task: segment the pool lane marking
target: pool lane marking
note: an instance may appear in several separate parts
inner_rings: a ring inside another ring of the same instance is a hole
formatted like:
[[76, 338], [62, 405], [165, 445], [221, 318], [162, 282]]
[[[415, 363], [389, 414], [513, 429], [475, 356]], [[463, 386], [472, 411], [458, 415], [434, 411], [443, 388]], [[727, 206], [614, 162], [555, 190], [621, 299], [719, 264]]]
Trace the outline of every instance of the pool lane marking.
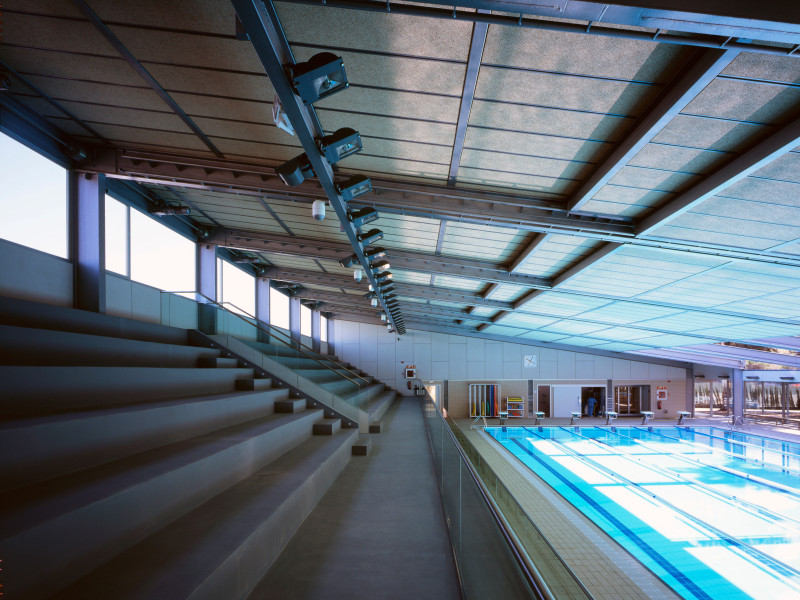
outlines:
[[[512, 441], [582, 499], [595, 510], [605, 519], [625, 535], [629, 540], [654, 561], [688, 591], [697, 598], [704, 600], [713, 600], [713, 598], [661, 555], [654, 550], [650, 545], [629, 528], [618, 518], [605, 508], [596, 502], [592, 498], [554, 468], [533, 454], [516, 439], [512, 438], [508, 441]], [[522, 428], [540, 439], [545, 439], [527, 428]]]
[[[686, 483], [696, 487], [703, 492], [734, 507], [747, 509], [771, 521], [775, 526], [794, 527], [800, 536], [800, 521], [791, 517], [777, 513], [752, 502], [726, 493], [701, 482], [684, 476], [668, 468], [653, 464], [648, 464], [645, 459], [637, 455], [626, 452], [617, 452], [615, 448], [623, 448], [623, 446], [615, 446], [598, 438], [590, 438], [581, 434], [575, 434], [586, 440], [594, 442], [602, 447], [606, 446], [613, 451], [614, 455], [639, 463], [645, 468], [670, 478], [680, 483]], [[616, 435], [621, 438], [634, 441], [634, 445], [657, 453], [661, 456], [670, 457], [683, 462], [692, 463], [682, 455], [668, 452], [661, 452], [650, 447], [639, 438], [629, 437], [617, 431], [611, 431], [606, 428], [593, 427], [598, 430]], [[709, 468], [716, 468], [701, 462], [700, 464]], [[793, 539], [800, 541], [800, 537], [794, 535]]]
[[[703, 521], [684, 511], [667, 500], [656, 494], [647, 490], [639, 484], [619, 474], [588, 457], [582, 455], [572, 450], [562, 442], [554, 438], [548, 438], [555, 444], [563, 448], [565, 452], [582, 461], [635, 488], [639, 489], [642, 494], [654, 499], [670, 508], [699, 527], [709, 530], [722, 540], [726, 540], [730, 545], [739, 549], [765, 567], [770, 568], [782, 575], [793, 578], [795, 586], [800, 578], [800, 571], [754, 548], [710, 524]], [[579, 435], [565, 428], [558, 428], [575, 436]], [[526, 428], [522, 428], [531, 433], [536, 433]], [[538, 435], [542, 439], [546, 439]]]

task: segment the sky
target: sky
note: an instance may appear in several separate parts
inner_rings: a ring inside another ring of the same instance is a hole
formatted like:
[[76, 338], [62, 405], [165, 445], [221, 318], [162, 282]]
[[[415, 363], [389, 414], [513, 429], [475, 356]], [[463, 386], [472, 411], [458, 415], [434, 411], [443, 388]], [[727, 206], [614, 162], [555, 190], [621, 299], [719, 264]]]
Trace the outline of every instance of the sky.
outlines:
[[[64, 169], [0, 132], [0, 237], [10, 241], [67, 259], [67, 177]], [[195, 290], [195, 244], [162, 225], [159, 221], [106, 196], [106, 268], [136, 281], [167, 291], [183, 292]], [[255, 313], [255, 279], [231, 264], [223, 262], [222, 273], [223, 288], [221, 301], [231, 302], [250, 315]], [[278, 326], [288, 328], [288, 298], [276, 292], [286, 300], [275, 299], [272, 303], [273, 322]], [[128, 273], [128, 237], [125, 230], [130, 219], [130, 273]], [[306, 326], [310, 336], [310, 315]]]

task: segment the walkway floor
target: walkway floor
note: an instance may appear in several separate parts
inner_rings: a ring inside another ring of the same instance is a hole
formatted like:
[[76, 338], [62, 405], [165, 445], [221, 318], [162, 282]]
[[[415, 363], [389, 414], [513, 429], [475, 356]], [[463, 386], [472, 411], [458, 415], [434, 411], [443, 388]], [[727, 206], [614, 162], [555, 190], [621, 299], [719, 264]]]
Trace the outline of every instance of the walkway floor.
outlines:
[[420, 599], [453, 600], [461, 598], [456, 571], [419, 400], [412, 398], [398, 398], [383, 418], [383, 433], [372, 435], [372, 447], [367, 457], [353, 456], [350, 463], [321, 500], [251, 595], [249, 600], [276, 599], [289, 600], [374, 598], [379, 599]]

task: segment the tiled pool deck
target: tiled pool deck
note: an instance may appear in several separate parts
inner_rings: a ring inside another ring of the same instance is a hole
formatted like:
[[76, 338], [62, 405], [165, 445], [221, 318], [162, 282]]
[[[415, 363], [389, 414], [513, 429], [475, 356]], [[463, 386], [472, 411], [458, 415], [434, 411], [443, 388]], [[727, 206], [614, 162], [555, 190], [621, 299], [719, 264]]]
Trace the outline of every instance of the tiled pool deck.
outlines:
[[[456, 419], [457, 425], [513, 496], [517, 502], [596, 600], [673, 599], [680, 597], [580, 512], [523, 465], [509, 455], [480, 428], [471, 430], [472, 419]], [[800, 433], [796, 427], [780, 427], [750, 424], [748, 432], [800, 443]], [[721, 418], [709, 419], [688, 420], [684, 425], [729, 428], [727, 420]], [[605, 418], [583, 418], [572, 426], [605, 426]], [[570, 419], [543, 419], [541, 426], [570, 426]], [[641, 419], [619, 419], [612, 424], [616, 427], [641, 426]], [[536, 425], [533, 419], [509, 419], [505, 425], [515, 427]], [[676, 420], [651, 420], [647, 426], [662, 427], [676, 426]], [[532, 556], [536, 551], [534, 542], [517, 533], [524, 545], [530, 540]], [[500, 426], [499, 419], [486, 419], [489, 426]], [[557, 598], [568, 597], [560, 595], [553, 589]], [[560, 588], [557, 581], [552, 587]]]

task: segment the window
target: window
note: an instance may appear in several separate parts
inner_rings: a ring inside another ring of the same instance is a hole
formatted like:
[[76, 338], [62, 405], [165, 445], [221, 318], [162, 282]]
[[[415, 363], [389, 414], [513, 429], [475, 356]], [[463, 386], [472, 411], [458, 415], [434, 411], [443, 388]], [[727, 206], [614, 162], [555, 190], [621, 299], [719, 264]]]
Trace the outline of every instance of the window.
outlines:
[[106, 269], [129, 277], [129, 207], [107, 195], [105, 195], [105, 251]]
[[270, 325], [289, 330], [289, 297], [274, 288], [270, 288]]
[[300, 334], [306, 336], [311, 337], [312, 333], [312, 327], [311, 322], [312, 318], [311, 309], [305, 306], [301, 305], [300, 310]]
[[221, 287], [221, 294], [218, 301], [225, 303], [225, 307], [236, 312], [241, 312], [251, 316], [255, 316], [255, 280], [253, 276], [243, 271], [227, 261], [220, 260], [221, 270], [218, 281]]
[[67, 189], [66, 170], [4, 134], [0, 133], [0, 228], [0, 236], [4, 239], [64, 258], [68, 258], [67, 221]]
[[321, 321], [320, 342], [327, 342], [328, 340], [327, 330], [328, 326], [328, 320], [325, 316], [321, 316]]
[[167, 291], [180, 292], [195, 290], [195, 243], [174, 232], [153, 219], [133, 209], [130, 213], [130, 228], [131, 278], [142, 283]]

